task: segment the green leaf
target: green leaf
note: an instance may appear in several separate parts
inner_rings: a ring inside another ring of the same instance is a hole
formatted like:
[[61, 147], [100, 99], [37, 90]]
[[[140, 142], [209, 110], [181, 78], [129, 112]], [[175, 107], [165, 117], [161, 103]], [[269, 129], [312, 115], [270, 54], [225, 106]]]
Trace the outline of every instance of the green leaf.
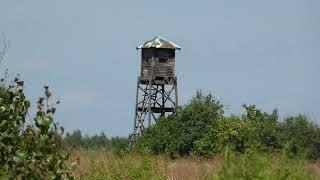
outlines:
[[30, 101], [26, 100], [25, 102], [24, 100], [25, 107], [29, 108], [31, 104]]
[[77, 162], [73, 162], [70, 164], [71, 168], [72, 169], [76, 168], [77, 164]]
[[50, 126], [53, 122], [53, 118], [48, 116], [46, 116], [43, 118], [43, 122], [46, 127], [49, 128]]
[[4, 106], [0, 106], [0, 113], [3, 113], [6, 109], [6, 107]]

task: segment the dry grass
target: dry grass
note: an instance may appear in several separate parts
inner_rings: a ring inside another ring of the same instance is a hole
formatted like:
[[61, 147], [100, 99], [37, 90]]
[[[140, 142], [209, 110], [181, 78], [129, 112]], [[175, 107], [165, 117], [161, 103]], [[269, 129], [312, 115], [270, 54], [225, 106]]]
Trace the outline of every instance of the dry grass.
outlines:
[[314, 173], [316, 179], [319, 180], [320, 180], [320, 160], [316, 161], [308, 161], [304, 164], [306, 164], [306, 168], [308, 172], [309, 171], [313, 173]]
[[[164, 179], [191, 180], [210, 179], [217, 174], [223, 163], [222, 157], [215, 157], [211, 159], [202, 159], [195, 157], [191, 157], [181, 158], [173, 160], [168, 158], [164, 156], [151, 156], [152, 167], [154, 170], [154, 174], [167, 178]], [[122, 166], [123, 160], [136, 166], [143, 161], [143, 156], [136, 154], [131, 154], [123, 158], [122, 158], [111, 153], [103, 150], [95, 151], [73, 150], [71, 153], [71, 160], [78, 162], [78, 167], [74, 171], [77, 179], [95, 179], [91, 175], [95, 169], [93, 167], [93, 163], [100, 168], [102, 168], [102, 170], [96, 173], [108, 173], [108, 168], [106, 163], [111, 161], [113, 162], [120, 163], [115, 167], [120, 168], [126, 168]], [[306, 161], [305, 166], [306, 171], [314, 174], [315, 179], [320, 179], [320, 161]], [[127, 179], [126, 176], [119, 179]], [[272, 163], [272, 160], [269, 162]]]
[[196, 158], [197, 157], [189, 157], [185, 158], [182, 158], [174, 160], [169, 160], [169, 167], [168, 165], [169, 171], [169, 176], [178, 179], [184, 179], [188, 180], [201, 179], [203, 176], [204, 178], [209, 171], [213, 174], [214, 174], [218, 171], [221, 165], [222, 159], [217, 157], [208, 160]]

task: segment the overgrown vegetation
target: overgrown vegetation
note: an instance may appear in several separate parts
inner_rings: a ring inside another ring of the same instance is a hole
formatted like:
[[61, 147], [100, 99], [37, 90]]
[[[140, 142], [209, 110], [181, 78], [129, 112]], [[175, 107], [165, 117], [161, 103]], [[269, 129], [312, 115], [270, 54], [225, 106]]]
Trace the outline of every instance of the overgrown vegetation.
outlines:
[[[160, 118], [155, 126], [146, 129], [136, 148], [137, 151], [127, 151], [127, 138], [107, 138], [105, 134], [83, 137], [79, 129], [62, 138], [63, 128], [58, 128], [52, 117], [55, 112], [55, 104], [50, 104], [51, 91], [45, 85], [44, 96], [39, 98], [37, 105], [37, 112], [32, 124], [27, 124], [26, 120], [30, 107], [30, 103], [26, 98], [23, 92], [24, 82], [16, 77], [12, 83], [3, 83], [0, 87], [0, 128], [1, 134], [0, 143], [0, 155], [1, 161], [0, 174], [3, 179], [53, 179], [74, 178], [73, 173], [80, 179], [156, 179], [178, 178], [191, 179], [314, 179], [314, 171], [306, 166], [305, 157], [317, 159], [320, 153], [320, 131], [319, 127], [303, 115], [289, 117], [281, 121], [276, 110], [270, 113], [264, 112], [253, 106], [244, 105], [245, 113], [240, 116], [225, 116], [222, 104], [209, 95], [205, 96], [199, 92], [187, 105], [179, 108], [176, 113], [166, 118]], [[175, 161], [160, 155], [165, 154], [174, 159], [183, 156], [193, 157], [198, 156], [192, 163], [197, 162], [193, 167], [194, 176], [183, 176], [174, 169]], [[85, 166], [83, 170], [70, 171], [73, 165], [63, 147], [68, 147], [69, 150], [80, 149], [81, 154], [72, 158], [80, 163], [78, 168]], [[210, 169], [205, 162], [213, 157], [221, 157], [217, 167]], [[89, 159], [86, 167], [81, 160], [85, 154]]]
[[318, 177], [316, 173], [319, 167], [315, 169], [309, 167], [318, 166], [305, 158], [319, 158], [320, 128], [305, 116], [301, 115], [289, 117], [281, 121], [276, 109], [269, 113], [261, 111], [254, 106], [243, 105], [245, 112], [242, 116], [225, 116], [222, 104], [214, 99], [210, 94], [206, 96], [199, 91], [189, 104], [178, 109], [176, 113], [166, 118], [160, 118], [155, 125], [145, 130], [134, 151], [121, 151], [121, 153], [113, 153], [109, 151], [93, 150], [80, 150], [80, 169], [83, 165], [85, 169], [76, 170], [77, 177], [84, 179], [313, 179]]
[[319, 178], [314, 172], [319, 169], [314, 163], [305, 161], [303, 154], [293, 158], [288, 156], [285, 149], [281, 152], [276, 154], [266, 153], [258, 153], [253, 150], [248, 150], [241, 154], [237, 154], [230, 149], [226, 148], [221, 155], [215, 157], [215, 159], [205, 159], [188, 157], [175, 159], [166, 158], [166, 156], [152, 155], [147, 151], [142, 151], [142, 153], [124, 151], [120, 155], [104, 151], [97, 150], [93, 151], [82, 150], [73, 152], [75, 156], [80, 157], [78, 170], [77, 168], [75, 172], [77, 178], [82, 179], [124, 179], [128, 180], [143, 179], [180, 179], [189, 180], [199, 179], [203, 180], [226, 179], [260, 179], [264, 180], [275, 179], [312, 179]]
[[70, 170], [72, 164], [68, 163], [68, 154], [63, 151], [61, 144], [61, 135], [63, 132], [63, 128], [58, 128], [53, 118], [56, 109], [50, 102], [51, 93], [48, 86], [45, 86], [45, 95], [39, 98], [37, 105], [37, 112], [31, 124], [26, 122], [31, 103], [26, 98], [23, 91], [24, 82], [18, 78], [15, 78], [13, 82], [6, 83], [6, 79], [2, 79], [2, 83], [0, 87], [0, 158], [1, 162], [0, 167], [0, 177], [6, 179], [50, 179], [73, 178], [72, 174]]
[[144, 180], [153, 179], [166, 179], [166, 174], [165, 164], [158, 164], [152, 156], [146, 151], [140, 154], [133, 153], [129, 153], [124, 151], [122, 153], [118, 154], [111, 153], [107, 151], [87, 151], [84, 155], [89, 157], [89, 161], [90, 163], [88, 169], [80, 172], [78, 175], [79, 179], [108, 179], [112, 180], [117, 179], [140, 179]]
[[231, 147], [231, 150], [237, 153], [242, 153], [249, 149], [254, 149], [258, 152], [278, 152], [288, 145], [289, 153], [294, 155], [305, 151], [308, 158], [320, 158], [320, 127], [305, 116], [301, 115], [289, 117], [281, 121], [276, 109], [270, 113], [264, 112], [258, 109], [253, 105], [243, 105], [245, 112], [242, 116], [225, 116], [222, 104], [210, 95], [204, 95], [200, 92], [192, 99], [190, 103], [178, 109], [176, 113], [166, 118], [160, 118], [154, 126], [145, 130], [141, 139], [140, 137], [138, 148], [147, 148], [156, 154], [164, 153], [173, 158], [192, 154], [200, 156], [211, 157], [212, 155], [219, 154], [227, 147]]

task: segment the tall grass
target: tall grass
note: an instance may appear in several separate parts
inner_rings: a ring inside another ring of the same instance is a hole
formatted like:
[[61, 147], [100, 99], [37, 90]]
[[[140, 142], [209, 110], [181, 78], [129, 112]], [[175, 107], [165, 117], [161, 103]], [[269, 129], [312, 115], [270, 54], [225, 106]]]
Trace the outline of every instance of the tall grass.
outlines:
[[248, 151], [243, 154], [237, 154], [227, 149], [221, 156], [217, 156], [211, 159], [205, 159], [194, 157], [186, 157], [173, 160], [169, 159], [164, 156], [152, 156], [147, 150], [142, 153], [124, 152], [117, 154], [111, 153], [107, 151], [79, 151], [73, 153], [73, 157], [79, 157], [79, 165], [75, 172], [77, 179], [113, 179], [117, 180], [152, 179], [193, 179], [221, 179], [223, 180], [234, 179], [313, 179], [320, 178], [319, 173], [317, 177], [315, 171], [320, 169], [318, 165], [311, 162], [305, 161], [303, 157], [289, 158], [285, 153], [273, 154], [261, 154], [254, 151]]
[[[101, 179], [120, 180], [124, 179], [128, 180], [133, 179], [149, 180], [150, 178], [155, 179], [167, 179], [167, 169], [168, 165], [163, 162], [156, 160], [151, 157], [149, 152], [143, 152], [142, 154], [130, 153], [124, 151], [119, 154], [116, 154], [108, 152], [103, 152], [87, 151], [85, 153], [88, 158], [89, 162], [89, 166], [84, 171], [80, 171], [76, 174], [79, 179]], [[81, 160], [79, 163], [81, 167]]]
[[228, 149], [224, 153], [224, 162], [221, 167], [217, 175], [214, 175], [215, 179], [266, 179], [264, 180], [277, 179], [281, 180], [284, 179], [298, 179], [296, 180], [305, 179], [303, 180], [311, 179], [315, 179], [315, 174], [310, 170], [306, 168], [305, 163], [303, 156], [294, 158], [289, 158], [285, 151], [278, 155], [272, 154], [259, 154], [251, 150], [241, 155], [237, 155], [233, 152]]

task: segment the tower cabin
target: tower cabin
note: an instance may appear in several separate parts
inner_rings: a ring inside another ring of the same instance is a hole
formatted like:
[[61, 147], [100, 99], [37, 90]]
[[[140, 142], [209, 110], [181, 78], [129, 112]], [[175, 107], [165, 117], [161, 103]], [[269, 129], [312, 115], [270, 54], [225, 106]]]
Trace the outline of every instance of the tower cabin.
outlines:
[[137, 47], [137, 49], [141, 49], [141, 71], [139, 79], [142, 84], [148, 84], [149, 80], [153, 80], [155, 84], [174, 84], [176, 80], [175, 73], [175, 50], [180, 50], [181, 48], [177, 45], [171, 42], [159, 37], [155, 37], [148, 41]]

